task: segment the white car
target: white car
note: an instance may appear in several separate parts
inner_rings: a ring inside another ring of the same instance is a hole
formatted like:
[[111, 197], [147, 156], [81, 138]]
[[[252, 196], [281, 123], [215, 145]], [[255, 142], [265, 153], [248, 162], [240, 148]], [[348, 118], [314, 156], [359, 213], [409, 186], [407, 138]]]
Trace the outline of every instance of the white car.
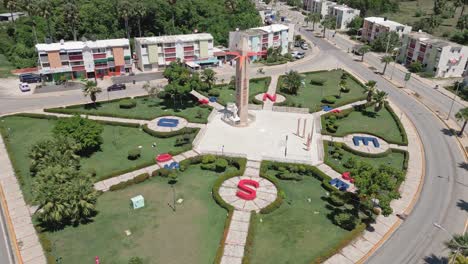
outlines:
[[27, 92], [30, 91], [30, 87], [28, 83], [20, 83], [19, 85], [19, 89], [23, 92]]
[[304, 50], [308, 50], [309, 48], [308, 44], [307, 43], [303, 43], [302, 45], [301, 43], [301, 48]]

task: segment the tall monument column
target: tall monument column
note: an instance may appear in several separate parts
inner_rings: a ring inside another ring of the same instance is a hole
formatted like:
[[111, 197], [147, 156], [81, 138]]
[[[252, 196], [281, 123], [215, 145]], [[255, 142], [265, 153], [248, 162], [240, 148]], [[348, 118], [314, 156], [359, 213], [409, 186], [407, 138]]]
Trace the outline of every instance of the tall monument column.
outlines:
[[248, 40], [247, 36], [242, 34], [240, 40], [240, 45], [239, 56], [236, 63], [236, 103], [238, 110], [238, 115], [240, 119], [240, 126], [248, 126], [248, 112], [249, 90], [248, 65]]

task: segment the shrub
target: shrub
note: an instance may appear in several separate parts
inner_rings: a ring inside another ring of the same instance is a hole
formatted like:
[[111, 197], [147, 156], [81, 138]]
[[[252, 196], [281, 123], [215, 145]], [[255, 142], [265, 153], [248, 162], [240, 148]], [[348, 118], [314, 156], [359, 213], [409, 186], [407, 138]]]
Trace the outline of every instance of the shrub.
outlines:
[[302, 175], [301, 175], [297, 173], [283, 172], [276, 174], [276, 177], [282, 180], [290, 180], [301, 181], [303, 179]]
[[357, 163], [356, 159], [355, 157], [351, 157], [342, 165], [346, 168], [350, 169], [355, 167]]
[[209, 96], [219, 97], [220, 93], [220, 90], [218, 89], [212, 89], [208, 92]]
[[160, 91], [158, 94], [158, 98], [162, 99], [166, 99], [170, 96], [169, 95], [168, 93], [164, 91]]
[[84, 169], [84, 173], [85, 173], [91, 176], [91, 177], [95, 177], [97, 174], [96, 170], [93, 168], [89, 168], [85, 170]]
[[225, 171], [228, 165], [228, 164], [227, 160], [226, 160], [222, 158], [218, 158], [215, 163], [215, 169], [217, 172], [221, 172]]
[[415, 73], [421, 72], [423, 68], [422, 63], [418, 61], [414, 61], [416, 62], [412, 62], [409, 66], [409, 71]]
[[126, 100], [122, 100], [119, 104], [119, 107], [123, 109], [130, 109], [136, 107], [137, 103], [136, 100], [132, 99], [124, 99]]
[[143, 259], [139, 257], [131, 257], [129, 260], [128, 264], [143, 264]]
[[209, 170], [214, 171], [216, 170], [216, 164], [214, 163], [206, 163], [208, 164], [203, 164], [201, 165], [201, 169], [205, 170]]
[[164, 168], [160, 168], [162, 169], [157, 170], [152, 173], [152, 176], [159, 176], [164, 178], [168, 177], [171, 172], [171, 170]]
[[133, 180], [131, 180], [127, 181], [121, 182], [111, 186], [109, 189], [111, 191], [115, 191], [123, 189], [133, 184]]
[[349, 93], [350, 92], [350, 88], [348, 87], [342, 87], [340, 88], [341, 92], [345, 93]]
[[148, 179], [149, 179], [149, 175], [150, 176], [148, 173], [144, 173], [142, 174], [141, 174], [137, 176], [134, 179], [133, 177], [133, 182], [136, 184], [143, 182]]
[[324, 97], [323, 97], [321, 101], [324, 103], [330, 104], [334, 104], [336, 101], [336, 97], [334, 96], [326, 96]]
[[322, 79], [314, 78], [310, 80], [310, 84], [313, 85], [323, 86], [326, 81], [327, 80]]
[[128, 159], [130, 160], [134, 160], [138, 159], [141, 155], [141, 150], [137, 148], [133, 149], [132, 149], [128, 151]]
[[335, 206], [343, 206], [345, 203], [341, 197], [340, 197], [336, 194], [335, 193], [329, 196], [329, 203]]
[[353, 215], [349, 213], [337, 213], [333, 218], [334, 222], [340, 227], [349, 231], [353, 230], [356, 227], [357, 223], [357, 218]]
[[212, 163], [216, 161], [216, 157], [213, 155], [205, 155], [204, 157], [203, 155], [202, 162], [204, 164]]

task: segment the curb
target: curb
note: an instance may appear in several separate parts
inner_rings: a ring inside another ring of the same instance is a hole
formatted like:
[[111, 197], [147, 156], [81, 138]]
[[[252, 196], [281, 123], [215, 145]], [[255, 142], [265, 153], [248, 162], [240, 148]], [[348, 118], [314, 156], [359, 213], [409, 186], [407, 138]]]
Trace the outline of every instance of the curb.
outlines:
[[18, 245], [16, 236], [10, 214], [9, 215], [9, 210], [4, 193], [2, 185], [0, 183], [0, 202], [2, 209], [3, 207], [2, 213], [6, 222], [7, 227], [7, 231], [5, 229], [7, 242], [9, 242], [11, 247], [12, 245], [14, 249], [9, 251], [13, 251], [14, 255], [13, 260], [16, 261], [16, 264], [23, 264], [23, 262], [20, 251]]

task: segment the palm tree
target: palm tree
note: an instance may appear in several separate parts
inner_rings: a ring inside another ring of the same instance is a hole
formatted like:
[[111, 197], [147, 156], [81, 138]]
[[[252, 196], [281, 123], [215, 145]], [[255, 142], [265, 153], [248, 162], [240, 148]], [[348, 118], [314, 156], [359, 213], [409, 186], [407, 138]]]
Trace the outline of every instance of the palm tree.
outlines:
[[290, 94], [297, 94], [298, 91], [302, 84], [302, 76], [296, 71], [295, 71], [292, 70], [285, 74], [283, 81], [284, 87], [288, 90]]
[[462, 136], [465, 128], [467, 124], [468, 120], [468, 107], [464, 107], [466, 108], [461, 109], [457, 112], [455, 116], [458, 121], [463, 121], [463, 124], [461, 129], [458, 134], [458, 136]]
[[383, 56], [381, 59], [381, 62], [384, 63], [385, 63], [384, 68], [382, 72], [382, 75], [385, 75], [386, 70], [389, 63], [393, 61], [393, 57], [388, 55], [385, 55], [387, 56]]
[[76, 179], [73, 183], [72, 187], [74, 196], [70, 203], [70, 215], [71, 219], [75, 222], [86, 220], [92, 217], [96, 211], [95, 205], [97, 200], [97, 194], [93, 187], [92, 182], [87, 175], [85, 178], [84, 175], [82, 179]]
[[[457, 235], [459, 234], [455, 234], [451, 240], [447, 241], [444, 243], [451, 251], [456, 252], [462, 256], [466, 258], [468, 257], [468, 233]], [[455, 257], [456, 256], [452, 257], [455, 258]]]
[[340, 80], [339, 87], [340, 85], [339, 96], [337, 97], [341, 97], [342, 92], [346, 89], [346, 85], [347, 83], [346, 79], [341, 78], [343, 79]]
[[368, 88], [367, 89], [364, 93], [367, 93], [367, 102], [371, 102], [374, 95], [376, 91], [376, 81], [372, 80], [370, 80], [364, 85]]
[[201, 75], [201, 80], [207, 84], [209, 89], [210, 90], [216, 82], [217, 78], [216, 76], [216, 72], [213, 70], [208, 68], [204, 70], [203, 71]]
[[382, 91], [377, 91], [375, 95], [374, 94], [374, 99], [376, 104], [375, 108], [375, 112], [378, 112], [383, 108], [384, 104], [385, 103], [388, 96], [388, 94], [386, 92]]
[[336, 17], [334, 16], [327, 16], [322, 23], [323, 27], [324, 27], [323, 32], [323, 38], [325, 38], [327, 28], [332, 29], [336, 28]]
[[27, 11], [29, 18], [30, 16], [31, 21], [31, 25], [33, 33], [34, 38], [35, 40], [35, 44], [39, 43], [38, 42], [37, 34], [36, 29], [36, 23], [34, 17], [34, 16], [37, 12], [37, 1], [35, 0], [22, 0], [21, 5], [24, 10]]
[[97, 94], [102, 92], [102, 89], [98, 87], [96, 82], [87, 80], [84, 84], [85, 84], [85, 86], [83, 90], [83, 93], [85, 97], [89, 95], [94, 105], [95, 108], [96, 106], [96, 101], [97, 97], [96, 96]]
[[16, 0], [4, 0], [4, 6], [10, 11], [12, 22], [15, 28], [16, 26], [16, 24], [13, 12], [16, 11], [18, 7], [18, 1]]
[[48, 0], [39, 0], [39, 2], [37, 4], [38, 11], [38, 15], [46, 19], [47, 23], [48, 33], [48, 37], [52, 40], [53, 40], [50, 24], [51, 11], [51, 6]]
[[129, 24], [129, 18], [133, 16], [134, 15], [134, 11], [129, 1], [127, 0], [121, 0], [118, 2], [117, 9], [118, 7], [119, 16], [123, 19], [125, 23], [125, 27], [127, 39], [130, 39]]
[[146, 15], [147, 11], [146, 6], [142, 4], [143, 3], [139, 1], [135, 3], [135, 12], [137, 16], [137, 21], [139, 36], [140, 37], [142, 36], [141, 27], [141, 22], [142, 18]]
[[368, 45], [365, 45], [361, 46], [358, 50], [358, 52], [362, 54], [361, 61], [362, 63], [364, 60], [364, 55], [370, 51], [371, 49], [372, 48]]
[[75, 0], [70, 0], [65, 4], [64, 9], [64, 15], [66, 18], [71, 27], [74, 41], [78, 40], [77, 39], [76, 25], [77, 25], [79, 18], [79, 11], [76, 4]]
[[314, 23], [313, 24], [312, 27], [313, 31], [315, 28], [315, 24], [319, 22], [320, 22], [320, 14], [316, 13], [313, 13], [309, 14], [310, 19], [309, 17], [310, 22]]

